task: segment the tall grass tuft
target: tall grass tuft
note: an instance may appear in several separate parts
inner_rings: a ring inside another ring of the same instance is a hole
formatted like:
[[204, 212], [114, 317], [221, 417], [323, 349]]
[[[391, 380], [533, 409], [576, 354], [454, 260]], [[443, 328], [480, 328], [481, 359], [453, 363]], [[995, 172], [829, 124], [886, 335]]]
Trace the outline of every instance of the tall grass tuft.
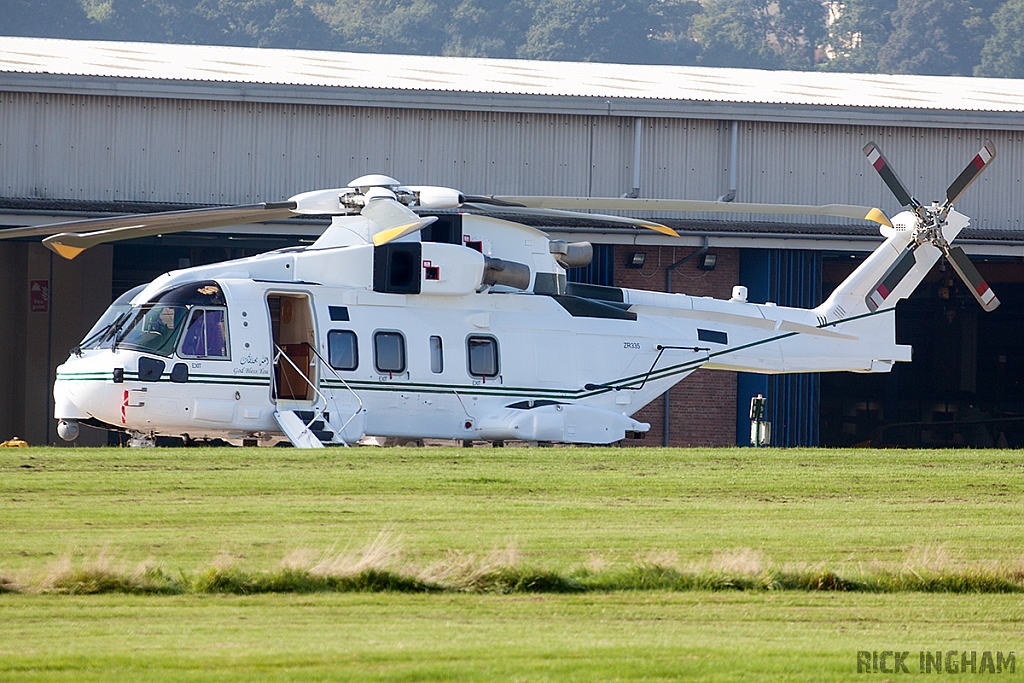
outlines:
[[442, 559], [422, 568], [404, 562], [399, 547], [384, 533], [362, 549], [319, 554], [306, 550], [290, 553], [275, 570], [239, 569], [227, 555], [219, 556], [209, 568], [176, 577], [147, 562], [130, 568], [126, 562], [114, 563], [106, 554], [75, 567], [67, 556], [58, 561], [38, 581], [20, 586], [11, 579], [0, 576], [0, 593], [27, 592], [77, 594], [117, 593], [140, 594], [238, 594], [342, 592], [462, 592], [503, 594], [632, 591], [848, 591], [871, 592], [1024, 593], [1024, 568], [993, 565], [959, 565], [946, 555], [932, 553], [895, 567], [874, 566], [851, 576], [824, 567], [774, 568], [760, 554], [745, 550], [714, 555], [711, 560], [681, 569], [674, 553], [649, 554], [622, 566], [595, 560], [568, 572], [527, 566], [513, 546], [480, 556], [450, 550]]
[[418, 572], [421, 579], [454, 590], [465, 592], [508, 594], [513, 593], [571, 593], [580, 592], [585, 589], [575, 577], [561, 574], [556, 571], [524, 566], [521, 556], [513, 544], [501, 549], [495, 550], [482, 557], [450, 550], [443, 559]]
[[399, 567], [401, 552], [387, 532], [383, 532], [362, 550], [333, 552], [319, 555], [305, 548], [290, 553], [276, 570], [258, 572], [246, 571], [234, 567], [229, 558], [223, 556], [209, 569], [201, 572], [192, 580], [191, 589], [198, 593], [221, 593], [244, 594], [270, 593], [357, 592], [437, 592], [444, 588], [404, 571]]
[[39, 581], [37, 586], [38, 592], [82, 595], [106, 593], [147, 594], [180, 594], [186, 592], [185, 584], [149, 563], [141, 563], [130, 571], [124, 564], [116, 565], [104, 554], [95, 560], [87, 562], [79, 567], [74, 567], [68, 557], [57, 561]]
[[584, 586], [572, 577], [562, 575], [554, 571], [525, 568], [518, 565], [499, 568], [481, 575], [473, 586], [464, 588], [477, 592], [507, 594], [512, 593], [577, 593], [585, 590]]
[[318, 575], [306, 570], [287, 568], [265, 572], [251, 572], [233, 568], [211, 568], [197, 575], [190, 583], [190, 589], [196, 593], [230, 594], [292, 593], [338, 592], [435, 592], [443, 589], [395, 572], [378, 569], [367, 569], [347, 575]]
[[812, 591], [863, 591], [868, 587], [861, 582], [844, 578], [829, 570], [822, 570], [779, 575], [779, 586], [783, 588], [807, 590]]
[[389, 532], [383, 531], [365, 547], [360, 550], [343, 550], [339, 552], [330, 551], [321, 555], [310, 549], [301, 549], [294, 551], [284, 558], [281, 564], [284, 569], [303, 570], [316, 577], [336, 577], [353, 576], [371, 570], [390, 572], [397, 571], [403, 554], [397, 542], [393, 541]]
[[1024, 592], [1024, 583], [1020, 574], [999, 569], [967, 568], [958, 571], [948, 570], [938, 572], [920, 571], [903, 571], [880, 574], [872, 582], [883, 592], [971, 593], [1013, 593]]

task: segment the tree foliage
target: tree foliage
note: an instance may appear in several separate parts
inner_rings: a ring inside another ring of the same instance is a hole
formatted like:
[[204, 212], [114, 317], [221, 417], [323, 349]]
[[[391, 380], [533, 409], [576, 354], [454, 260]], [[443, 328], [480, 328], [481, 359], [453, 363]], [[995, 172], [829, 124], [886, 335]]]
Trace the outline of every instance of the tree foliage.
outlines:
[[341, 49], [362, 52], [383, 52], [405, 54], [441, 54], [445, 43], [445, 27], [444, 18], [437, 4], [431, 0], [333, 0], [329, 2], [321, 2], [314, 7], [314, 13], [329, 25]]
[[974, 70], [975, 75], [980, 76], [1007, 78], [1024, 78], [1024, 0], [1009, 0], [992, 13], [991, 22], [993, 32], [985, 42], [981, 52], [980, 64]]
[[776, 69], [810, 69], [815, 65], [817, 50], [825, 35], [826, 9], [816, 0], [708, 0], [703, 12], [694, 18], [693, 34], [701, 48], [699, 62], [709, 65]]
[[82, 0], [81, 4], [90, 22], [90, 37], [106, 40], [129, 40], [290, 48], [326, 47], [330, 37], [330, 30], [299, 0]]
[[530, 27], [532, 19], [532, 7], [522, 0], [457, 0], [451, 9], [445, 30], [447, 35], [443, 54], [451, 56], [503, 58], [514, 58], [523, 38]]
[[648, 36], [650, 32], [649, 15], [640, 4], [619, 0], [540, 0], [535, 7], [532, 23], [526, 34], [526, 40], [517, 50], [517, 56], [530, 59], [576, 61], [641, 62], [650, 61]]
[[878, 62], [878, 70], [882, 72], [935, 75], [971, 75], [977, 62], [984, 37], [984, 23], [980, 17], [980, 10], [971, 6], [967, 0], [900, 0], [892, 17], [894, 29], [883, 49]]
[[6, 0], [0, 32], [12, 35], [232, 45], [453, 56], [635, 63], [693, 64], [759, 68], [1024, 77], [1024, 0], [943, 0], [775, 0]]
[[[301, 0], [282, 2], [278, 0], [202, 0], [196, 5], [195, 12], [200, 19], [199, 24], [213, 30], [225, 40], [233, 40], [234, 44], [281, 48], [316, 49], [331, 42], [330, 29], [313, 13], [312, 8]], [[201, 35], [195, 34], [195, 42], [209, 42]]]
[[876, 72], [880, 56], [892, 30], [891, 15], [896, 9], [896, 0], [847, 0], [842, 3], [835, 3], [828, 8], [834, 18], [829, 26], [825, 49], [829, 56], [823, 68], [831, 71]]
[[3, 0], [0, 24], [0, 34], [13, 36], [73, 38], [82, 37], [82, 29], [89, 23], [84, 9], [78, 0]]
[[713, 66], [763, 68], [771, 69], [779, 67], [779, 59], [768, 43], [769, 24], [763, 11], [764, 5], [760, 0], [708, 0], [704, 11], [694, 19], [694, 35], [700, 47], [699, 62]]

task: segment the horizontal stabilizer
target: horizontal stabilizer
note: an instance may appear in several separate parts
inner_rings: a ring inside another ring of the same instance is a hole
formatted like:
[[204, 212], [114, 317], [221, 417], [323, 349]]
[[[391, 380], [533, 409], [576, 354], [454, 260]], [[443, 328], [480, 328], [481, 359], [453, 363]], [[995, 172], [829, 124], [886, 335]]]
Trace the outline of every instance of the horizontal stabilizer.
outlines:
[[784, 321], [780, 324], [778, 329], [782, 331], [793, 332], [814, 336], [848, 340], [858, 340], [857, 336], [840, 333], [828, 328], [821, 328], [789, 321]]

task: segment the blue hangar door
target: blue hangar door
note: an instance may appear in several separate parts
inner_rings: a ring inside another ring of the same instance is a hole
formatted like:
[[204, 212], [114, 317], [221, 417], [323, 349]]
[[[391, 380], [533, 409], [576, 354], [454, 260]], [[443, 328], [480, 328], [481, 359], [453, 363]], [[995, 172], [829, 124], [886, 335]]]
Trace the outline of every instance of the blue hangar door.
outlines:
[[[769, 375], [738, 373], [737, 394], [737, 445], [750, 445], [749, 399], [759, 394], [768, 398], [768, 419], [772, 425], [772, 445], [781, 447], [814, 446], [819, 444], [820, 373]], [[770, 301], [782, 306], [813, 307], [822, 302], [822, 260], [819, 252], [802, 250], [763, 250], [743, 249], [740, 253], [740, 283], [748, 287], [748, 301], [760, 303]]]

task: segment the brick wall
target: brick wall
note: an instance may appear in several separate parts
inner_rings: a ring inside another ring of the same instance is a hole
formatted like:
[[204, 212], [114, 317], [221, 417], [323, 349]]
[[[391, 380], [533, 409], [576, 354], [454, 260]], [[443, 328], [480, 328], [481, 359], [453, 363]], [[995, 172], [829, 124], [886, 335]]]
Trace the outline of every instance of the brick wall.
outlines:
[[[698, 370], [673, 388], [670, 392], [669, 446], [725, 446], [736, 445], [736, 372]], [[666, 267], [694, 252], [697, 248], [683, 247], [637, 247], [620, 245], [615, 248], [615, 284], [620, 287], [664, 291]], [[729, 298], [733, 286], [739, 283], [739, 251], [734, 249], [710, 249], [718, 258], [714, 271], [701, 271], [695, 259], [675, 269], [672, 276], [673, 291], [696, 296], [713, 296], [717, 298]], [[652, 424], [646, 439], [626, 442], [632, 445], [657, 446], [663, 443], [664, 400], [663, 395], [635, 414], [634, 419]], [[625, 261], [636, 251], [647, 253], [643, 269], [628, 269]]]

